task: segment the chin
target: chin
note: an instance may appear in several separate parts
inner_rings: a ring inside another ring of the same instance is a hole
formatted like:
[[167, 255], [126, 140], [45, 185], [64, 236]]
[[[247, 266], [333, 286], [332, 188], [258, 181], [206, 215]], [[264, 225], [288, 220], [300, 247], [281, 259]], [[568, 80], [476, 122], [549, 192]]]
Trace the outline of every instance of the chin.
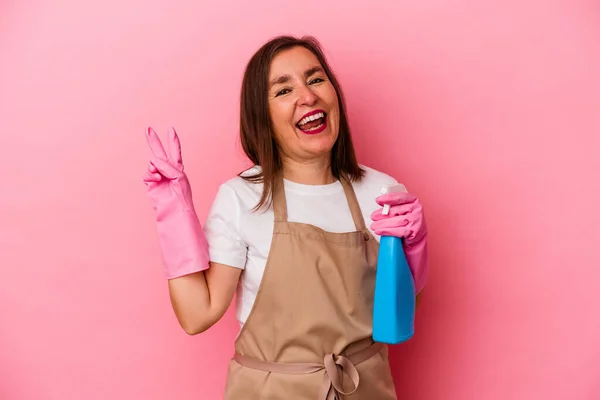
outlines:
[[315, 137], [310, 140], [311, 143], [306, 143], [306, 150], [312, 154], [319, 155], [323, 155], [331, 152], [336, 140], [336, 138], [332, 136], [323, 136], [321, 137]]

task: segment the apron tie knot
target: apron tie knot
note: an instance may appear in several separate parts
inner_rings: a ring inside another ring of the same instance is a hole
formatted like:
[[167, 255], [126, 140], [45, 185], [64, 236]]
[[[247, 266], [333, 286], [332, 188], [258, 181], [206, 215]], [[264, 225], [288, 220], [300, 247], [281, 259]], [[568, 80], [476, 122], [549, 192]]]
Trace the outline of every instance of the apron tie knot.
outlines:
[[[319, 400], [340, 400], [340, 395], [351, 395], [357, 390], [359, 383], [359, 374], [355, 365], [358, 365], [379, 353], [385, 345], [381, 343], [374, 343], [366, 348], [355, 353], [345, 356], [329, 353], [323, 357], [323, 364], [317, 363], [281, 363], [268, 361], [240, 354], [236, 352], [233, 359], [242, 366], [252, 369], [283, 374], [310, 374], [319, 372], [325, 370], [324, 379], [319, 394]], [[342, 378], [343, 374], [348, 375], [353, 383], [353, 387], [351, 391], [345, 392], [343, 389]]]
[[[329, 353], [324, 358], [324, 364], [326, 372], [325, 380], [323, 384], [320, 399], [333, 400], [339, 400], [339, 394], [348, 395], [352, 394], [357, 390], [359, 383], [359, 375], [356, 368], [349, 359], [343, 356]], [[345, 392], [343, 388], [342, 377], [345, 372], [350, 378], [353, 384], [352, 390]]]

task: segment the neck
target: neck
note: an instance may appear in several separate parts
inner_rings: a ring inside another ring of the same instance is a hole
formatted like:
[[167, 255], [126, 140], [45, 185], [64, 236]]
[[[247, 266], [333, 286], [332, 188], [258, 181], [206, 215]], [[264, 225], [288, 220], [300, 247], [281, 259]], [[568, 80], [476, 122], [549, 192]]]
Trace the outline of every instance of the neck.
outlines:
[[282, 158], [283, 168], [283, 177], [288, 180], [297, 183], [309, 185], [323, 185], [335, 182], [336, 180], [331, 171], [330, 156], [321, 158], [309, 160], [294, 160], [287, 158]]

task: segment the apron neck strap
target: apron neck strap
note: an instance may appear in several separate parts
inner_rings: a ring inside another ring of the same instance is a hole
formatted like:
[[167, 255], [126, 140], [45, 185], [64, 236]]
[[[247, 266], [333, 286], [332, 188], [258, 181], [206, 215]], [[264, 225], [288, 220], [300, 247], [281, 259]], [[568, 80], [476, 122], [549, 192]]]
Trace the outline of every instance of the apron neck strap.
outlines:
[[274, 179], [272, 191], [273, 195], [272, 202], [273, 200], [274, 218], [276, 222], [287, 222], [287, 207], [285, 195], [284, 184], [283, 176], [281, 172], [277, 174], [276, 179]]
[[360, 206], [351, 183], [347, 179], [343, 174], [340, 181], [344, 190], [346, 197], [352, 216], [355, 226], [357, 231], [366, 231], [365, 223]]
[[[274, 217], [276, 222], [287, 222], [287, 206], [284, 187], [284, 182], [283, 175], [279, 173], [273, 184], [273, 203]], [[342, 175], [340, 182], [343, 188], [351, 213], [355, 226], [358, 231], [363, 231], [366, 229], [364, 220], [361, 209], [351, 183]]]

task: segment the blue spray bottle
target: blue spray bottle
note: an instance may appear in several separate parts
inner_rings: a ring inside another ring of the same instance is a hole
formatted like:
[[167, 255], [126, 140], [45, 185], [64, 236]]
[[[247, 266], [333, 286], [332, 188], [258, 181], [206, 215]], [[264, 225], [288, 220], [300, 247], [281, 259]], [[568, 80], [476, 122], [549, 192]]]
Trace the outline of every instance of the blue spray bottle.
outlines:
[[[372, 336], [374, 341], [389, 344], [397, 344], [408, 340], [414, 335], [414, 324], [416, 297], [414, 281], [406, 259], [402, 245], [402, 239], [394, 236], [381, 236], [380, 241], [376, 273], [373, 314], [373, 331]], [[384, 194], [407, 190], [402, 184], [397, 185], [386, 186], [381, 189]], [[389, 205], [384, 205], [382, 213], [386, 216], [389, 212]]]

